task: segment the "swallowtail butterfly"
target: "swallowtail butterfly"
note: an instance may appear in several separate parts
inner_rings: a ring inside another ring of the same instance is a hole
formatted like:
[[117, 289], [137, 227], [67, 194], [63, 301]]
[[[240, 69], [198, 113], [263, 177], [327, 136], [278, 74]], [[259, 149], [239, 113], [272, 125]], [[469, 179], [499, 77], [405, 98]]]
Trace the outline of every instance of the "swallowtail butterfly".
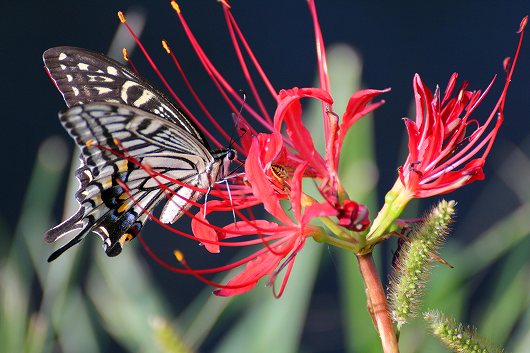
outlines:
[[[53, 253], [47, 261], [52, 261], [91, 232], [98, 234], [102, 240], [107, 256], [118, 256], [126, 242], [134, 238], [142, 228], [149, 217], [143, 210], [150, 211], [166, 197], [161, 184], [174, 191], [175, 195], [166, 203], [159, 219], [165, 223], [174, 223], [190, 206], [189, 201], [195, 201], [202, 195], [198, 190], [173, 183], [161, 177], [160, 174], [197, 188], [206, 189], [227, 175], [229, 164], [236, 156], [234, 149], [212, 151], [203, 135], [191, 120], [163, 94], [131, 70], [106, 56], [83, 49], [71, 47], [55, 47], [44, 52], [43, 58], [46, 69], [70, 108], [59, 114], [59, 120], [81, 149], [81, 165], [75, 174], [81, 184], [75, 198], [80, 204], [79, 210], [67, 220], [46, 232], [45, 236], [46, 242], [54, 242], [72, 231], [80, 231], [68, 243]], [[122, 156], [125, 154], [150, 168], [149, 172]]]

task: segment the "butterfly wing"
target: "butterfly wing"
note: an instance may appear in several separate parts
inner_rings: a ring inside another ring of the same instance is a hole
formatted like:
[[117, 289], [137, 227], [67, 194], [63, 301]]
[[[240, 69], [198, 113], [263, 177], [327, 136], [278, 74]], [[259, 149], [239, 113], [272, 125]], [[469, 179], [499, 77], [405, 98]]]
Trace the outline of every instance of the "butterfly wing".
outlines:
[[192, 135], [203, 144], [208, 147], [208, 143], [197, 127], [161, 92], [156, 89], [147, 81], [125, 66], [103, 55], [80, 48], [62, 46], [48, 49], [43, 54], [44, 63], [46, 68], [62, 95], [69, 108], [77, 105], [98, 102], [120, 103], [141, 109], [171, 121]]
[[75, 173], [81, 184], [76, 197], [81, 206], [73, 216], [47, 232], [45, 238], [49, 242], [55, 241], [71, 231], [82, 229], [71, 241], [50, 256], [49, 261], [53, 260], [92, 231], [102, 238], [107, 255], [114, 256], [120, 253], [124, 243], [136, 236], [148, 218], [144, 210], [151, 211], [165, 197], [164, 186], [176, 193], [166, 205], [160, 217], [163, 222], [175, 222], [190, 206], [190, 202], [200, 198], [201, 192], [170, 181], [178, 180], [190, 186], [205, 189], [218, 179], [221, 160], [215, 159], [204, 145], [183, 129], [167, 120], [139, 109], [115, 103], [92, 103], [72, 107], [59, 115], [61, 122], [81, 149], [82, 165]]

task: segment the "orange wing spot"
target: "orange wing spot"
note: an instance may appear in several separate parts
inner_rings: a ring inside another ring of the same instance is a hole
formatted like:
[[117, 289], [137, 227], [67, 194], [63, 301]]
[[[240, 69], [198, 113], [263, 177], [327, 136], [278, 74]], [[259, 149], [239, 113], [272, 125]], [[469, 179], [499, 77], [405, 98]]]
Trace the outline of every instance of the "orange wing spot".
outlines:
[[85, 144], [87, 147], [91, 147], [95, 145], [95, 141], [94, 139], [91, 139], [87, 140]]
[[125, 23], [126, 21], [126, 19], [122, 11], [118, 11], [118, 17], [121, 23]]
[[100, 182], [102, 188], [105, 190], [110, 189], [108, 188], [112, 187], [112, 179], [113, 178], [109, 177]]
[[122, 246], [127, 242], [133, 239], [133, 238], [132, 234], [128, 233], [125, 233], [120, 237], [119, 242]]
[[115, 163], [116, 167], [117, 165], [118, 171], [119, 172], [124, 172], [128, 169], [127, 167], [128, 161], [126, 160], [121, 160]]
[[[131, 202], [125, 202], [120, 205], [120, 206], [117, 210], [118, 213], [120, 214], [124, 212], [131, 206]], [[120, 196], [121, 198], [121, 195]]]

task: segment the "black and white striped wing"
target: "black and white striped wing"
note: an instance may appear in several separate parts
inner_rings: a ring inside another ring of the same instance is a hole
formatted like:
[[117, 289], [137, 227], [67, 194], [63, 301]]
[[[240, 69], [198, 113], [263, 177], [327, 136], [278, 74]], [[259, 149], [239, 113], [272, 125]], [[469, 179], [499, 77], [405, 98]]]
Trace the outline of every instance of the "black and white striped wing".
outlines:
[[[163, 222], [167, 223], [176, 221], [190, 205], [188, 200], [195, 201], [201, 196], [200, 192], [174, 183], [160, 176], [155, 176], [154, 172], [182, 182], [193, 187], [207, 188], [216, 180], [221, 162], [215, 159], [202, 143], [183, 129], [167, 120], [139, 109], [115, 103], [93, 103], [72, 107], [59, 115], [61, 122], [81, 149], [82, 165], [75, 173], [81, 184], [76, 196], [81, 208], [72, 217], [47, 232], [45, 237], [48, 242], [53, 242], [74, 230], [81, 230], [70, 242], [52, 254], [48, 260], [53, 260], [92, 231], [96, 233], [102, 238], [107, 255], [114, 256], [120, 253], [124, 243], [135, 237], [142, 228], [148, 217], [144, 210], [152, 211], [155, 206], [166, 197], [161, 184], [178, 193], [165, 206], [160, 217]], [[138, 162], [147, 167], [149, 171], [137, 165]], [[118, 180], [122, 181], [127, 187], [120, 186]]]
[[85, 49], [65, 46], [47, 49], [42, 56], [46, 68], [62, 95], [68, 107], [97, 102], [120, 103], [141, 109], [171, 121], [185, 130], [206, 146], [209, 146], [202, 134], [197, 128], [163, 93], [159, 91], [144, 79], [125, 66], [101, 54], [95, 53]]

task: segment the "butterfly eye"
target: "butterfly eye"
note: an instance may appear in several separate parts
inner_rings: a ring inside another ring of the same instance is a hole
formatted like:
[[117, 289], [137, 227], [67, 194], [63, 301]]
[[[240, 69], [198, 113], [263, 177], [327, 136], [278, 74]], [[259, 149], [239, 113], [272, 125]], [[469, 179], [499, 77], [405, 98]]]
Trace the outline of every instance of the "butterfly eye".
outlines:
[[231, 161], [235, 159], [237, 155], [236, 151], [231, 149], [227, 151], [226, 158]]

